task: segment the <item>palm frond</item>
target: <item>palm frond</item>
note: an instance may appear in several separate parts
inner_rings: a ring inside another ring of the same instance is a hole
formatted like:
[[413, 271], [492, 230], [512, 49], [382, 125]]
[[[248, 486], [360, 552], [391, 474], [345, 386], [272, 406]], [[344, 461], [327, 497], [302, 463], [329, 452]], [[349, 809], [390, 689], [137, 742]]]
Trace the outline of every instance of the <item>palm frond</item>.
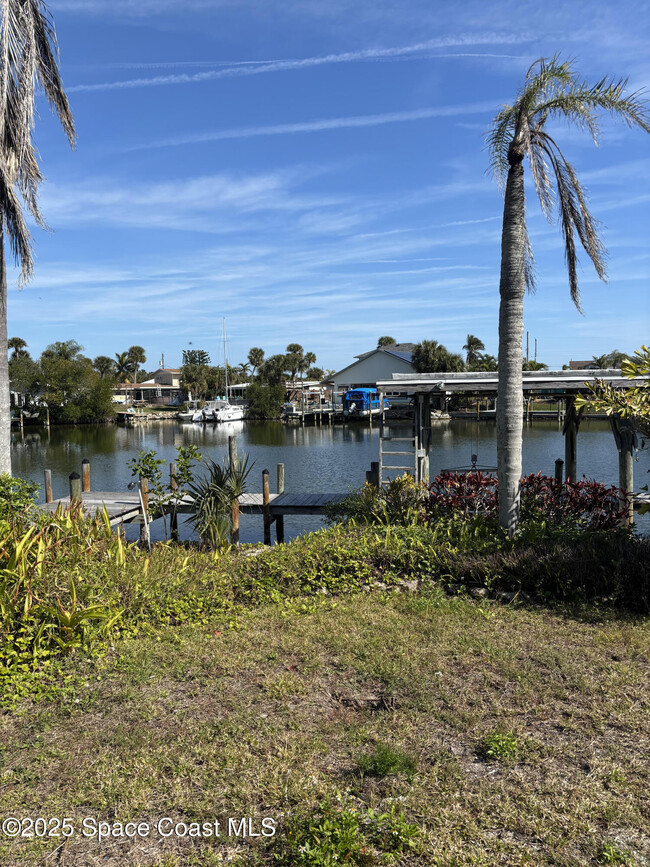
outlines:
[[486, 136], [486, 147], [490, 156], [490, 169], [503, 193], [505, 187], [505, 182], [509, 166], [507, 157], [509, 145], [514, 133], [515, 116], [516, 112], [514, 106], [504, 106], [494, 119], [491, 129]]
[[52, 21], [42, 0], [0, 0], [0, 185], [0, 229], [6, 230], [14, 258], [21, 263], [21, 280], [27, 280], [32, 270], [31, 238], [19, 210], [25, 206], [39, 226], [46, 227], [37, 205], [38, 188], [43, 179], [37, 160], [37, 152], [32, 139], [35, 111], [36, 87], [41, 86], [50, 105], [59, 118], [71, 145], [75, 142], [74, 122], [58, 71], [57, 43]]
[[600, 279], [606, 280], [606, 272], [605, 261], [607, 253], [598, 232], [597, 223], [588, 208], [585, 194], [574, 170], [552, 138], [546, 135], [544, 139], [543, 147], [553, 167], [558, 195], [559, 216], [565, 244], [565, 255], [569, 277], [569, 284], [571, 297], [578, 310], [582, 311], [578, 287], [577, 266], [577, 258], [574, 234], [577, 234], [583, 247], [589, 256]]

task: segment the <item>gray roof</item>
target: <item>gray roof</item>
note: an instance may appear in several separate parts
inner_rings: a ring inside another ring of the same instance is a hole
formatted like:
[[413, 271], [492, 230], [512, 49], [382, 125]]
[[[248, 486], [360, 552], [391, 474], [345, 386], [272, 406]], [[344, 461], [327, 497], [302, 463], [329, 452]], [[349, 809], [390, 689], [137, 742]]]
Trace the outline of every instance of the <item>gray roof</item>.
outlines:
[[416, 344], [412, 343], [400, 343], [377, 347], [372, 350], [360, 354], [354, 357], [360, 360], [378, 351], [390, 354], [410, 363], [412, 358], [412, 353], [415, 348]]

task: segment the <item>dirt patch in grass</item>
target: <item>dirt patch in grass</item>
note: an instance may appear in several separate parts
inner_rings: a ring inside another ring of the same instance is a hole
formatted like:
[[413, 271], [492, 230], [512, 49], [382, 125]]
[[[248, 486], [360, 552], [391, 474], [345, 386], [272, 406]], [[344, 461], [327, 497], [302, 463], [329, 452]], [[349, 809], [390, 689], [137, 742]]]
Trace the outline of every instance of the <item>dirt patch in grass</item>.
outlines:
[[[364, 596], [328, 601], [303, 616], [272, 606], [251, 613], [233, 630], [225, 626], [164, 628], [157, 636], [118, 641], [106, 660], [77, 668], [73, 687], [53, 704], [27, 704], [0, 717], [0, 812], [5, 816], [70, 817], [77, 832], [69, 839], [0, 839], [0, 863], [7, 866], [47, 864], [73, 866], [270, 864], [274, 838], [222, 835], [217, 838], [164, 837], [154, 831], [144, 838], [98, 840], [80, 833], [84, 816], [107, 822], [147, 821], [153, 829], [162, 817], [190, 825], [250, 816], [255, 834], [263, 817], [275, 818], [280, 838], [290, 816], [341, 792], [365, 806], [384, 810], [395, 804], [420, 830], [422, 846], [399, 863], [418, 865], [566, 865], [610, 863], [613, 851], [637, 864], [650, 864], [650, 769], [650, 644], [647, 620], [578, 620], [560, 612], [433, 595]], [[413, 760], [414, 773], [364, 777], [359, 760], [382, 743]], [[501, 755], [487, 755], [485, 745], [504, 745]]]

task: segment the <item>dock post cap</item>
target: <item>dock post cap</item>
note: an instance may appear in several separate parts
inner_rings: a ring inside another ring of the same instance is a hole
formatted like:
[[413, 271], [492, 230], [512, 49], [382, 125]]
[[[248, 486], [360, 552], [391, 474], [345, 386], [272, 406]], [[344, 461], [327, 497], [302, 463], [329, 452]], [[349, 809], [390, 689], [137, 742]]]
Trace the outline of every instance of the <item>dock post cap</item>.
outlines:
[[89, 459], [88, 458], [84, 458], [82, 461], [82, 464], [86, 464], [90, 463]]
[[80, 475], [76, 472], [74, 472], [69, 475], [69, 479], [71, 480], [76, 479], [80, 479]]

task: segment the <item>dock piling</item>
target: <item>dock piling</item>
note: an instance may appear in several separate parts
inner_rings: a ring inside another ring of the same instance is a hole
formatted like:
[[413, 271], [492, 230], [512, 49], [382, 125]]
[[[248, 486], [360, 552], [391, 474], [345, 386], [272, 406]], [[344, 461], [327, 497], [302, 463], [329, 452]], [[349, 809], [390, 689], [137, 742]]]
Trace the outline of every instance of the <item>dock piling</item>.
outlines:
[[271, 525], [270, 504], [269, 481], [269, 473], [268, 469], [264, 469], [262, 474], [263, 500], [263, 509], [264, 545], [271, 545]]
[[[284, 463], [277, 463], [277, 491], [278, 495], [284, 493], [285, 481], [285, 470]], [[284, 542], [284, 515], [276, 515], [275, 523], [276, 525], [276, 541], [279, 544]]]
[[79, 473], [74, 472], [69, 475], [70, 502], [71, 508], [73, 504], [80, 504], [81, 500], [81, 479]]
[[558, 487], [561, 487], [562, 483], [564, 462], [561, 458], [555, 459], [555, 482]]
[[86, 457], [82, 462], [82, 492], [90, 492], [90, 462]]
[[635, 438], [635, 433], [631, 426], [616, 415], [611, 415], [610, 422], [619, 455], [619, 506], [621, 513], [621, 526], [627, 526], [632, 524], [634, 519], [633, 512], [634, 507], [633, 480]]
[[235, 469], [238, 467], [237, 444], [237, 439], [236, 435], [230, 435], [228, 438], [228, 443], [229, 465]]
[[[170, 533], [172, 541], [178, 541], [178, 527], [177, 504], [175, 501], [170, 520]], [[175, 462], [170, 462], [170, 489], [174, 494], [177, 490], [177, 466]]]
[[140, 477], [139, 482], [140, 491], [142, 502], [142, 508], [143, 512], [142, 519], [142, 523], [140, 529], [140, 540], [141, 544], [147, 543], [148, 537], [148, 525], [149, 517], [148, 513], [149, 501], [149, 496], [148, 481], [145, 477]]
[[45, 502], [49, 503], [53, 502], [52, 485], [52, 477], [51, 470], [47, 469], [44, 472], [44, 482]]

